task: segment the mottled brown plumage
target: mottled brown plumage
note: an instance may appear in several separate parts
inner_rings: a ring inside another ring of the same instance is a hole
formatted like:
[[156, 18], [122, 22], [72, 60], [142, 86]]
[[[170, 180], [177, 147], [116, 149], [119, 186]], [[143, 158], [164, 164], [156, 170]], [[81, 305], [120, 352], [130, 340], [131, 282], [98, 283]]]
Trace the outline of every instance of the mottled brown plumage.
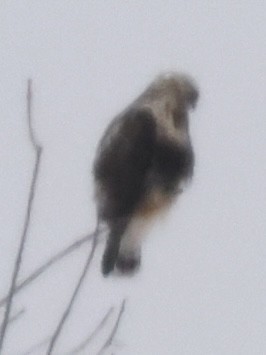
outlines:
[[190, 179], [193, 175], [194, 155], [189, 134], [188, 110], [195, 107], [198, 97], [198, 92], [192, 80], [186, 76], [174, 73], [170, 73], [159, 77], [125, 110], [111, 122], [100, 142], [94, 165], [94, 173], [96, 189], [96, 196], [99, 218], [109, 226], [109, 232], [105, 252], [103, 257], [102, 268], [103, 274], [107, 275], [116, 268], [123, 273], [131, 273], [137, 269], [140, 263], [140, 245], [141, 235], [146, 224], [164, 210], [170, 207], [172, 203], [181, 192], [183, 183]]

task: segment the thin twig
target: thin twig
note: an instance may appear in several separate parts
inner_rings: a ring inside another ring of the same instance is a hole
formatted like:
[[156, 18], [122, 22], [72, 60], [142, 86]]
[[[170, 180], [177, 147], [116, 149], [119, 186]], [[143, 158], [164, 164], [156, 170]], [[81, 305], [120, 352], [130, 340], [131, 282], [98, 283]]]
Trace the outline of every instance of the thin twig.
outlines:
[[16, 321], [25, 313], [25, 309], [24, 308], [22, 309], [15, 314], [9, 318], [9, 324], [14, 323]]
[[[19, 293], [21, 290], [30, 284], [42, 274], [49, 269], [49, 268], [62, 259], [93, 239], [94, 235], [94, 232], [81, 238], [76, 241], [61, 251], [59, 252], [32, 273], [16, 286], [14, 293], [15, 294]], [[6, 302], [8, 297], [6, 296], [0, 300], [0, 308], [4, 306]], [[99, 234], [102, 233], [103, 230], [99, 230]]]
[[22, 354], [20, 355], [29, 355], [31, 354], [42, 347], [43, 347], [49, 343], [50, 339], [50, 337], [47, 337], [38, 343], [32, 346], [32, 347]]
[[9, 320], [8, 324], [9, 322], [9, 325], [17, 321], [17, 320], [21, 318], [21, 317], [25, 312], [25, 308], [23, 308], [12, 316], [10, 316]]
[[106, 323], [110, 317], [114, 310], [114, 307], [110, 307], [109, 309], [98, 325], [92, 333], [80, 344], [74, 348], [70, 351], [65, 354], [66, 355], [75, 355], [84, 350], [91, 342], [104, 327]]
[[118, 316], [113, 328], [109, 336], [106, 341], [101, 348], [97, 354], [97, 355], [101, 355], [104, 354], [105, 350], [107, 350], [112, 344], [115, 336], [118, 330], [121, 319], [123, 314], [125, 310], [126, 299], [125, 298], [122, 302]]
[[98, 240], [99, 230], [99, 222], [98, 220], [97, 225], [97, 226], [95, 230], [93, 238], [92, 247], [87, 260], [81, 274], [70, 300], [61, 318], [53, 335], [47, 351], [47, 355], [51, 355], [53, 351], [57, 341], [60, 335], [66, 321], [70, 313], [75, 302], [77, 296], [82, 285], [91, 263], [95, 252]]
[[28, 128], [29, 136], [31, 143], [33, 146], [36, 153], [40, 150], [42, 149], [41, 145], [37, 142], [33, 127], [32, 120], [32, 104], [31, 106], [32, 100], [32, 80], [30, 79], [28, 79], [27, 101], [27, 110], [28, 124]]
[[[96, 337], [99, 332], [104, 326], [107, 321], [114, 310], [114, 307], [110, 307], [109, 309], [99, 324], [91, 334], [90, 334], [88, 338], [79, 345], [70, 351], [64, 354], [67, 355], [74, 355], [83, 350], [87, 347], [92, 340]], [[41, 341], [33, 346], [21, 355], [29, 355], [42, 347], [46, 345], [51, 341], [51, 337], [46, 337]]]
[[35, 194], [36, 185], [38, 176], [41, 158], [42, 148], [36, 141], [32, 127], [31, 108], [31, 81], [29, 78], [28, 82], [27, 93], [27, 114], [29, 134], [29, 138], [35, 152], [35, 162], [29, 194], [27, 205], [27, 209], [25, 218], [24, 222], [23, 231], [21, 236], [20, 243], [15, 262], [14, 269], [12, 275], [11, 283], [8, 294], [7, 299], [5, 310], [4, 317], [2, 324], [0, 336], [0, 354], [2, 349], [8, 325], [9, 318], [12, 306], [13, 298], [17, 280], [19, 272], [23, 257], [23, 253], [25, 246], [27, 238], [27, 234], [31, 216], [32, 206]]

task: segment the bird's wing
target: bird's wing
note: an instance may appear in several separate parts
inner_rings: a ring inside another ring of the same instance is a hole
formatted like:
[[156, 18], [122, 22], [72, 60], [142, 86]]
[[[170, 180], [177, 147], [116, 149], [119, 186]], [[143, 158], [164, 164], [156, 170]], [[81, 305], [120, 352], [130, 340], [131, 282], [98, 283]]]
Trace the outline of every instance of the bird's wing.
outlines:
[[113, 129], [116, 134], [106, 134], [105, 140], [109, 143], [103, 147], [95, 164], [94, 172], [96, 181], [100, 182], [105, 194], [105, 205], [103, 213], [107, 218], [123, 217], [129, 215], [133, 212], [145, 191], [145, 177], [152, 163], [156, 134], [156, 122], [151, 112], [147, 110], [131, 109], [125, 113], [118, 122], [118, 130]]

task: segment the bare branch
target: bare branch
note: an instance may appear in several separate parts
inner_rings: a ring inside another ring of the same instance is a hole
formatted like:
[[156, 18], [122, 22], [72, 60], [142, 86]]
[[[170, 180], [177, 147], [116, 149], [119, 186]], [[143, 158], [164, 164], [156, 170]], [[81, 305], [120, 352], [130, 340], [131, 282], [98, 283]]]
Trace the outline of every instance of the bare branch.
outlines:
[[12, 275], [11, 283], [8, 294], [6, 304], [5, 311], [0, 334], [0, 354], [2, 349], [8, 325], [10, 313], [12, 308], [12, 304], [18, 276], [23, 257], [23, 252], [26, 244], [28, 228], [30, 223], [31, 214], [34, 197], [41, 159], [42, 147], [36, 143], [36, 142], [32, 126], [31, 111], [31, 99], [32, 95], [31, 90], [31, 81], [29, 78], [28, 82], [27, 93], [27, 115], [28, 123], [29, 137], [30, 141], [33, 146], [36, 155], [35, 159], [35, 163], [30, 188], [27, 205], [27, 209], [22, 233], [20, 243], [15, 262], [14, 269]]
[[[94, 232], [81, 238], [70, 245], [61, 251], [59, 252], [41, 266], [38, 268], [31, 274], [16, 286], [14, 290], [14, 294], [18, 293], [23, 289], [30, 284], [42, 274], [55, 264], [85, 244], [92, 240], [94, 236]], [[5, 297], [0, 300], [0, 308], [4, 306], [7, 301], [8, 297]], [[103, 232], [104, 231], [100, 229], [99, 234]]]
[[125, 298], [122, 302], [118, 316], [113, 328], [108, 338], [102, 347], [97, 354], [98, 355], [102, 355], [112, 344], [115, 336], [118, 330], [121, 319], [123, 314], [125, 310], [126, 299]]
[[110, 317], [114, 310], [114, 307], [110, 307], [109, 309], [101, 321], [95, 329], [83, 342], [73, 349], [65, 354], [66, 355], [75, 355], [84, 350], [91, 342], [104, 327], [107, 321]]
[[47, 355], [51, 355], [53, 351], [57, 341], [60, 335], [66, 321], [70, 313], [75, 302], [77, 296], [89, 269], [91, 263], [95, 252], [98, 241], [99, 229], [99, 221], [97, 221], [97, 225], [94, 233], [92, 247], [87, 260], [81, 274], [77, 284], [71, 297], [70, 301], [63, 314], [53, 335], [47, 351]]

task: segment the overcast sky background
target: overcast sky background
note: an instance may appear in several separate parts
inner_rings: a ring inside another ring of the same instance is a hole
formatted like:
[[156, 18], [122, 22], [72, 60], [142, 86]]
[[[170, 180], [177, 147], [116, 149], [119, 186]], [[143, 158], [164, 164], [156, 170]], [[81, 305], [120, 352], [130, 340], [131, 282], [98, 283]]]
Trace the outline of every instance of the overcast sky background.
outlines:
[[[0, 287], [0, 295], [4, 295], [9, 285], [14, 258], [22, 228], [34, 160], [34, 155], [27, 136], [25, 91], [27, 78], [32, 77], [34, 101], [33, 106], [34, 124], [43, 153], [28, 241], [20, 278], [27, 275], [62, 248], [95, 227], [95, 207], [93, 201], [92, 163], [97, 143], [110, 119], [134, 99], [159, 72], [171, 69], [190, 73], [198, 82], [201, 92], [198, 108], [191, 116], [191, 133], [197, 159], [194, 182], [166, 218], [153, 226], [144, 248], [142, 269], [136, 277], [128, 279], [109, 278], [104, 280], [100, 273], [101, 245], [75, 308], [63, 332], [55, 354], [60, 355], [82, 340], [93, 328], [111, 305], [118, 307], [125, 296], [129, 300], [116, 340], [114, 355], [266, 355], [266, 193], [265, 189], [266, 167], [266, 111], [265, 106], [266, 84], [266, 3], [262, 1], [166, 1], [162, 0], [128, 1], [49, 0], [41, 1], [7, 0], [0, 3]], [[13, 311], [26, 307], [27, 313], [10, 328], [3, 355], [18, 355], [51, 333], [67, 303], [89, 250], [88, 245], [60, 263], [15, 299]], [[44, 347], [33, 354], [46, 354]]]

